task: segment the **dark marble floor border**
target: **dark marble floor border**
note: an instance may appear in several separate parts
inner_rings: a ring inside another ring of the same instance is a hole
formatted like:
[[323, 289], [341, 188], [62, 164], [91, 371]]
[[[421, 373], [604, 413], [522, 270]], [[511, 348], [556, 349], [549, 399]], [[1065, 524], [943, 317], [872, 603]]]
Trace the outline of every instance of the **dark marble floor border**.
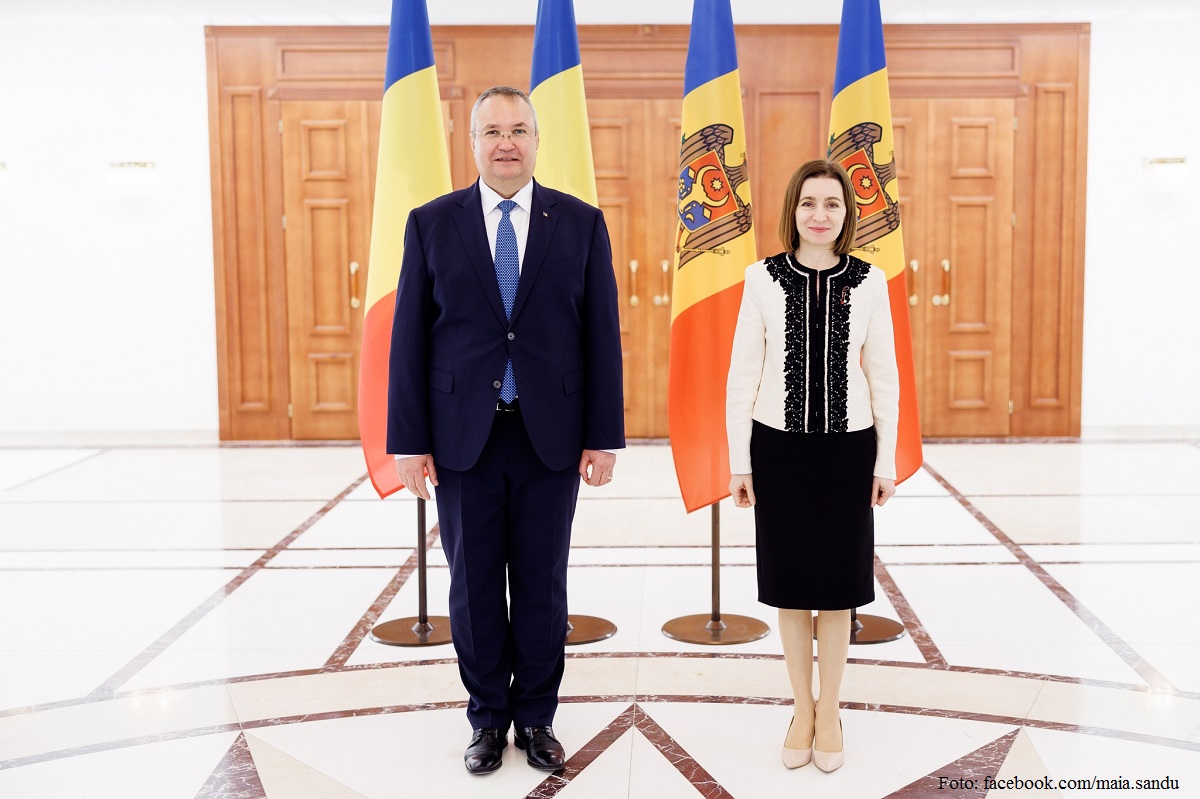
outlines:
[[[180, 730], [134, 738], [110, 741], [0, 761], [0, 770], [118, 749], [227, 732], [243, 732], [258, 729], [329, 720], [465, 708], [464, 701], [374, 707], [304, 714]], [[993, 723], [1095, 736], [1200, 753], [1200, 743], [1100, 727], [1017, 717], [900, 705], [852, 702], [841, 702], [841, 709]], [[656, 704], [720, 704], [786, 706], [792, 704], [789, 699], [770, 697], [709, 695], [624, 695], [564, 696], [560, 705], [605, 703]]]
[[[419, 553], [415, 547], [412, 553], [400, 568], [395, 576], [366, 611], [328, 660], [321, 671], [333, 671], [340, 670], [354, 653], [379, 620], [397, 594], [413, 574], [417, 572], [419, 564]], [[437, 523], [424, 534], [423, 544], [427, 552], [431, 548], [440, 535], [440, 528]]]
[[691, 785], [706, 799], [733, 799], [732, 795], [697, 761], [655, 721], [645, 709], [635, 701], [587, 743], [569, 758], [563, 769], [549, 776], [531, 792], [526, 795], [526, 799], [550, 799], [554, 797], [631, 728], [636, 728]]
[[1019, 545], [1008, 536], [945, 478], [926, 463], [923, 468], [940, 484], [986, 529], [1002, 544], [1055, 596], [1152, 687], [1175, 691], [1173, 684], [1096, 615], [1074, 596]]
[[941, 781], [943, 777], [959, 780], [952, 790], [954, 799], [986, 799], [989, 790], [984, 786], [983, 777], [998, 775], [1021, 729], [1012, 731], [918, 779], [885, 797], [884, 799], [924, 799], [946, 795], [947, 786]]
[[112, 697], [119, 688], [131, 679], [245, 582], [336, 506], [351, 492], [366, 480], [365, 474], [351, 483], [336, 496], [272, 547], [264, 552], [254, 563], [243, 569], [235, 577], [209, 597], [89, 694], [88, 699], [102, 699]]
[[240, 734], [196, 795], [196, 799], [267, 799], [267, 795], [244, 734]]
[[897, 584], [879, 557], [874, 555], [874, 576], [881, 586], [912, 640], [927, 663], [935, 665], [947, 665], [947, 661]]
[[[309, 676], [333, 672], [368, 671], [451, 664], [456, 663], [456, 657], [449, 657], [372, 663], [344, 664], [335, 670], [324, 667], [217, 679], [121, 691], [110, 697], [91, 698], [84, 697], [10, 708], [0, 710], [0, 718], [24, 715], [118, 699], [153, 696], [201, 688]], [[1157, 688], [1150, 686], [1061, 675], [935, 663], [851, 657], [847, 660], [850, 664], [1009, 677], [1019, 679], [1104, 688], [1135, 693], [1150, 693], [1184, 699], [1200, 701], [1200, 692]], [[727, 651], [683, 652], [657, 651], [576, 651], [567, 652], [566, 659], [692, 659], [783, 660], [782, 654], [764, 653], [743, 653]], [[435, 647], [437, 651], [451, 652], [450, 647]]]
[[[97, 451], [66, 464], [38, 474], [26, 480], [4, 488], [0, 490], [0, 494], [15, 490], [79, 465], [104, 454], [102, 450]], [[81, 449], [92, 449], [83, 446]]]

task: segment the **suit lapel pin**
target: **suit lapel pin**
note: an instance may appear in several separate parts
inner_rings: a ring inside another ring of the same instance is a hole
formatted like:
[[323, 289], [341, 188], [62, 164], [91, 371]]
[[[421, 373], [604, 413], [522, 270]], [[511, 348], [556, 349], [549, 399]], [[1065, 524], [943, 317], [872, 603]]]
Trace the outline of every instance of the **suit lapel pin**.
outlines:
[[543, 216], [543, 217], [548, 218], [548, 213], [544, 211], [542, 212]]

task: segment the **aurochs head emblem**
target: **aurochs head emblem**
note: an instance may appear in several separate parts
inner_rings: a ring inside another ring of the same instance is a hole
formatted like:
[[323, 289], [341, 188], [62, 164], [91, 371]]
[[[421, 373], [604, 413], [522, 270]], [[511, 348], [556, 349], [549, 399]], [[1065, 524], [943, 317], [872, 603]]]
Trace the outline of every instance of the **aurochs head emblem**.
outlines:
[[676, 246], [679, 268], [703, 252], [728, 253], [721, 245], [749, 231], [752, 223], [750, 206], [737, 194], [738, 187], [748, 179], [744, 154], [742, 164], [731, 166], [726, 163], [725, 149], [734, 139], [733, 127], [723, 124], [713, 124], [683, 139], [681, 151], [678, 191], [678, 211], [679, 223]]
[[895, 160], [883, 165], [876, 163], [873, 146], [882, 139], [882, 126], [872, 122], [864, 122], [853, 126], [838, 136], [831, 136], [827, 158], [838, 162], [847, 170], [854, 190], [858, 213], [858, 226], [854, 246], [861, 250], [874, 251], [869, 245], [900, 227], [899, 204], [884, 191], [884, 186], [896, 177]]

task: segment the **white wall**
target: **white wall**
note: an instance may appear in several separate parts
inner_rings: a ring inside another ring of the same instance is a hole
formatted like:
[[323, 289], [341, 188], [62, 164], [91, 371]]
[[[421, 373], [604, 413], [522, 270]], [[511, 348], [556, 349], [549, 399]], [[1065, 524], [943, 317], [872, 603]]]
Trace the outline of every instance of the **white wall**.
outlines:
[[[215, 333], [205, 56], [202, 27], [170, 21], [150, 23], [67, 21], [0, 25], [0, 159], [7, 167], [0, 175], [0, 430], [216, 430], [217, 424]], [[155, 170], [111, 169], [110, 162], [153, 161]]]
[[[1158, 24], [1137, 19], [1094, 24], [1092, 39], [1085, 295], [1083, 414], [1084, 426], [1100, 429], [1133, 425], [1190, 427], [1194, 436], [1200, 429], [1200, 316], [1196, 315], [1200, 291], [1200, 257], [1190, 238], [1200, 225], [1200, 114], [1190, 77], [1197, 65], [1195, 45], [1200, 23], [1194, 18], [1183, 24]], [[1144, 158], [1185, 157], [1183, 165], [1144, 165]]]
[[[218, 427], [204, 24], [387, 24], [389, 0], [159, 0], [4, 0], [0, 5], [0, 162], [7, 167], [0, 172], [0, 434], [36, 431], [204, 431], [213, 435]], [[885, 23], [1092, 22], [1083, 407], [1084, 432], [1153, 425], [1200, 430], [1200, 326], [1190, 314], [1191, 298], [1200, 293], [1200, 269], [1173, 238], [1200, 221], [1197, 139], [1200, 116], [1186, 86], [1200, 25], [1200, 9], [1177, 9], [1175, 0], [1009, 0], [985, 4], [946, 0], [882, 0]], [[688, 23], [691, 0], [576, 0], [579, 24]], [[427, 0], [432, 24], [531, 24], [537, 0]], [[732, 0], [738, 23], [837, 23], [840, 4]], [[1184, 166], [1144, 167], [1143, 158], [1185, 156]], [[111, 169], [113, 161], [154, 161], [153, 171]]]

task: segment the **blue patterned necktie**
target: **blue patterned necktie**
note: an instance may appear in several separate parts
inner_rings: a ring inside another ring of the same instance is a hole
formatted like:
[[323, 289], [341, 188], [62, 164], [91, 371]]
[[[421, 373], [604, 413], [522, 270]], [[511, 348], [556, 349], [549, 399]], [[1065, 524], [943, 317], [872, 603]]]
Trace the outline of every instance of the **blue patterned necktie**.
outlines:
[[[519, 279], [519, 258], [515, 231], [509, 214], [516, 204], [513, 200], [503, 200], [499, 204], [502, 216], [497, 229], [496, 240], [495, 269], [506, 315], [510, 320]], [[516, 398], [516, 388], [511, 359], [507, 362], [499, 399], [509, 404]]]

